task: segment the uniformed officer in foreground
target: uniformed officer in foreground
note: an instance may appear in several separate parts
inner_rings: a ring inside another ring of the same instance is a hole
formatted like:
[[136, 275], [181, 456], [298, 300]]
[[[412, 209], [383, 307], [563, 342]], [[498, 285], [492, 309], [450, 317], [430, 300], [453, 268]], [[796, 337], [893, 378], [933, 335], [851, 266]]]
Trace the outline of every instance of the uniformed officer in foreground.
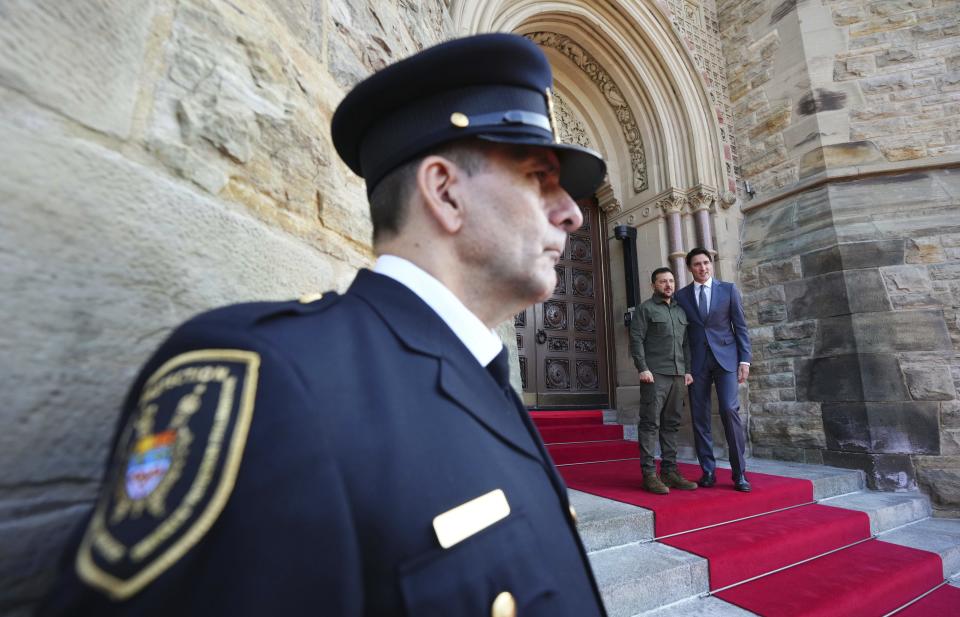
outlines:
[[346, 164], [367, 181], [378, 261], [372, 271], [362, 270], [344, 296], [329, 292], [321, 300], [237, 305], [200, 315], [177, 329], [144, 367], [125, 404], [101, 496], [65, 560], [65, 571], [42, 614], [95, 616], [396, 615], [589, 617], [605, 613], [564, 488], [518, 398], [506, 385], [506, 353], [491, 327], [550, 295], [566, 237], [583, 219], [572, 198], [591, 194], [606, 173], [603, 161], [590, 150], [558, 143], [552, 115], [550, 66], [537, 47], [523, 38], [495, 33], [449, 42], [388, 67], [357, 86], [341, 103], [332, 122], [333, 143]]
[[[673, 298], [675, 290], [674, 274], [670, 268], [662, 267], [654, 270], [651, 276], [652, 297], [642, 303], [630, 325], [631, 353], [641, 381], [641, 398], [638, 423], [638, 438], [644, 489], [655, 494], [668, 494], [670, 488], [693, 490], [698, 485], [680, 475], [677, 463], [677, 435], [681, 422], [684, 390], [694, 381], [690, 371], [690, 350], [687, 334], [687, 315]], [[656, 471], [655, 450], [658, 438], [661, 452], [660, 474]]]

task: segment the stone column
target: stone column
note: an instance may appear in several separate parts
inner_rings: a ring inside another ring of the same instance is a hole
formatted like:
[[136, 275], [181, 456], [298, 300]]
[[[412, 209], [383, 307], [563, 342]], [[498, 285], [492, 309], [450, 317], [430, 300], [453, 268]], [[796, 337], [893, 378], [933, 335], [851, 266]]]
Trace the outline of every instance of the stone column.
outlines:
[[684, 259], [685, 255], [681, 215], [683, 208], [687, 203], [686, 197], [679, 193], [675, 193], [658, 200], [657, 205], [662, 211], [667, 224], [668, 247], [669, 251], [668, 256], [671, 266], [675, 272], [677, 289], [687, 284], [686, 269]]
[[713, 236], [711, 208], [716, 199], [716, 193], [703, 187], [699, 187], [688, 197], [695, 221], [696, 233], [698, 245], [710, 252], [713, 258], [716, 258], [717, 253], [713, 241]]

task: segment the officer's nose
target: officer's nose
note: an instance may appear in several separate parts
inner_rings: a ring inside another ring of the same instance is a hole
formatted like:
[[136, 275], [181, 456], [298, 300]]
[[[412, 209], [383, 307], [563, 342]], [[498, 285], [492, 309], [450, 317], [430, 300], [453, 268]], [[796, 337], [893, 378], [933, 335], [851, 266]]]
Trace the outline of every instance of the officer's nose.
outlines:
[[561, 228], [568, 233], [575, 231], [581, 227], [583, 223], [583, 214], [575, 202], [566, 191], [558, 187], [551, 196], [552, 201], [551, 208], [550, 222], [555, 226]]

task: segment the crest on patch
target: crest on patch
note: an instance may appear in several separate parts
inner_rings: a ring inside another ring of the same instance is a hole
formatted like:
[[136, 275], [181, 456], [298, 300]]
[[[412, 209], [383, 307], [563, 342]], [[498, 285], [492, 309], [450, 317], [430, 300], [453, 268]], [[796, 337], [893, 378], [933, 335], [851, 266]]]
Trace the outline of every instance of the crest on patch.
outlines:
[[187, 352], [165, 362], [144, 384], [111, 461], [112, 470], [78, 552], [76, 565], [79, 578], [119, 600], [130, 597], [163, 573], [200, 540], [218, 518], [233, 488], [253, 414], [260, 360], [257, 353], [242, 350], [212, 349]]

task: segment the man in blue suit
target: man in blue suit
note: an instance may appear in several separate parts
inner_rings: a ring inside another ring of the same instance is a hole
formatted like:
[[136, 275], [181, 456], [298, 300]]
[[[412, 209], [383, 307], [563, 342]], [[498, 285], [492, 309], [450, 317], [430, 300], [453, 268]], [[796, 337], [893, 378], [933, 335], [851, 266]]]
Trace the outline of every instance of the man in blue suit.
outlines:
[[711, 387], [715, 383], [721, 419], [728, 447], [735, 490], [749, 493], [752, 488], [745, 475], [745, 431], [739, 412], [738, 385], [748, 378], [751, 358], [751, 348], [740, 293], [734, 284], [714, 279], [712, 258], [708, 251], [699, 247], [691, 250], [686, 256], [686, 264], [695, 281], [677, 292], [677, 301], [687, 314], [693, 381], [689, 388], [696, 453], [703, 472], [698, 484], [702, 487], [712, 487], [716, 484], [715, 470], [716, 466], [711, 433]]
[[362, 270], [345, 294], [224, 307], [194, 318], [176, 330], [144, 367], [124, 406], [99, 500], [66, 554], [63, 577], [41, 614], [88, 616], [393, 616], [596, 617], [605, 613], [562, 481], [511, 385], [505, 350], [492, 327], [551, 294], [567, 233], [579, 228], [583, 217], [572, 198], [592, 194], [606, 173], [603, 161], [591, 150], [559, 143], [552, 115], [550, 67], [540, 49], [523, 37], [493, 33], [444, 43], [376, 73], [349, 93], [333, 116], [332, 140], [342, 159], [367, 182], [377, 259], [373, 270]]

